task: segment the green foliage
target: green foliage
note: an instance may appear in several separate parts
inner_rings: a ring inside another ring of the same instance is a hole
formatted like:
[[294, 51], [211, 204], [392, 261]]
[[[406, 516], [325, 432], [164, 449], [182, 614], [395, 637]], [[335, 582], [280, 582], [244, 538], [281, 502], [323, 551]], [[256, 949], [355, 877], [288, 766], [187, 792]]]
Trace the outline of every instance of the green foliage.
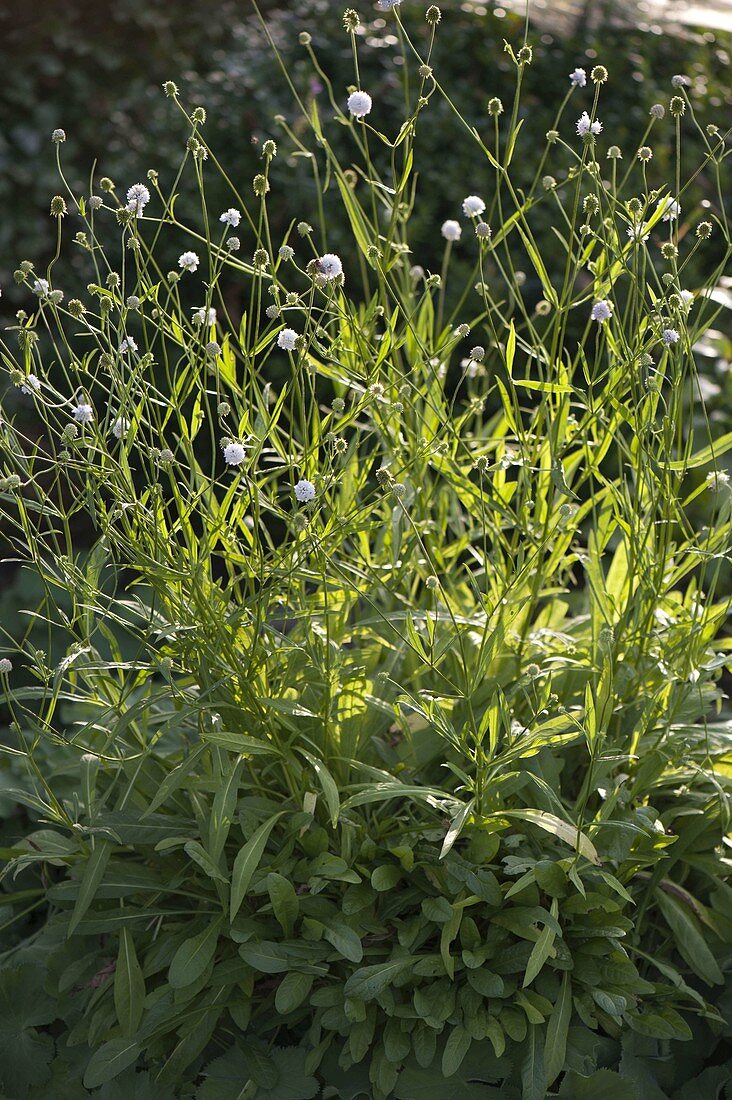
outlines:
[[[724, 307], [715, 289], [731, 251], [725, 204], [727, 144], [696, 121], [689, 147], [676, 120], [659, 140], [673, 173], [598, 159], [604, 140], [578, 140], [572, 91], [553, 120], [559, 136], [536, 155], [519, 117], [525, 66], [507, 46], [518, 90], [508, 121], [475, 125], [428, 68], [437, 63], [434, 28], [393, 13], [404, 74], [402, 115], [377, 100], [366, 123], [345, 114], [346, 80], [332, 86], [309, 44], [305, 48], [331, 106], [325, 111], [290, 87], [303, 115], [285, 134], [310, 170], [318, 227], [277, 225], [267, 194], [281, 185], [274, 149], [261, 155], [253, 199], [238, 190], [208, 140], [205, 117], [169, 88], [168, 107], [189, 135], [184, 161], [171, 187], [152, 176], [143, 210], [99, 184], [99, 203], [68, 186], [67, 200], [86, 235], [85, 300], [59, 294], [56, 269], [18, 271], [29, 306], [1, 353], [22, 417], [3, 418], [0, 508], [15, 551], [38, 579], [37, 612], [52, 640], [42, 652], [28, 637], [2, 667], [10, 719], [4, 804], [25, 816], [3, 827], [0, 1009], [7, 1021], [0, 1084], [16, 1100], [46, 1094], [306, 1100], [311, 1097], [444, 1098], [691, 1097], [723, 1086], [732, 935], [726, 851], [732, 766], [721, 676], [729, 665], [723, 573], [732, 531], [732, 495], [720, 464], [729, 440], [697, 407], [695, 355]], [[479, 167], [492, 237], [464, 217], [464, 240], [440, 243], [439, 278], [413, 267], [424, 241], [418, 137], [431, 111], [449, 112]], [[705, 184], [713, 245], [680, 180]], [[344, 279], [331, 252], [336, 207], [347, 249]], [[691, 302], [681, 294], [691, 262], [706, 274]], [[699, 530], [690, 508], [706, 492], [711, 523]], [[242, 212], [223, 228], [212, 193]], [[77, 553], [77, 523], [96, 532], [89, 553]], [[547, 217], [556, 231], [551, 258], [538, 238]], [[662, 221], [670, 195], [682, 197], [682, 213]], [[236, 310], [221, 289], [229, 279], [241, 288]], [[541, 186], [550, 167], [562, 183]], [[369, 49], [352, 35], [355, 59]], [[165, 275], [170, 250], [182, 263]]]

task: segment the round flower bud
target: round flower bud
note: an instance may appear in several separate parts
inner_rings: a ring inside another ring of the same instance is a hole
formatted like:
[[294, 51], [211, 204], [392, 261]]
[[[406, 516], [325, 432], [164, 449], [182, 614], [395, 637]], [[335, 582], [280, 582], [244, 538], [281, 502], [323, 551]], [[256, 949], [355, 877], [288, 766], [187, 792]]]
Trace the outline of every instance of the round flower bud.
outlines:
[[557, 186], [557, 182], [555, 178], [550, 175], [545, 175], [542, 180], [542, 185], [543, 189], [547, 191], [554, 190]]
[[115, 190], [115, 185], [113, 181], [108, 177], [102, 177], [100, 180], [100, 187], [102, 191], [109, 193]]
[[5, 675], [9, 674], [12, 670], [13, 666], [11, 661], [7, 658], [2, 658], [0, 661], [0, 675]]
[[701, 221], [696, 228], [696, 236], [700, 239], [708, 239], [711, 235], [713, 227], [711, 222], [707, 221]]
[[205, 346], [205, 352], [208, 357], [213, 359], [218, 358], [221, 352], [221, 346], [215, 341], [209, 341]]
[[360, 24], [360, 19], [358, 13], [353, 9], [349, 8], [344, 11], [343, 20], [344, 29], [349, 33], [354, 33], [358, 28]]
[[495, 117], [496, 117], [502, 113], [504, 109], [500, 98], [496, 97], [492, 97], [488, 102], [487, 107], [488, 113]]
[[178, 88], [174, 81], [165, 81], [162, 86], [164, 90], [165, 94], [168, 98], [175, 98], [178, 94]]
[[225, 243], [227, 250], [231, 252], [238, 251], [240, 247], [240, 242], [239, 238], [233, 236], [228, 238]]
[[81, 301], [81, 300], [75, 298], [70, 300], [68, 304], [68, 311], [75, 319], [81, 319], [86, 312], [85, 307]]
[[[49, 292], [48, 297], [49, 302], [53, 305], [59, 305], [63, 302], [64, 296], [64, 292], [59, 289], [54, 289]], [[69, 307], [71, 310], [72, 302], [77, 301], [78, 300], [73, 300], [69, 303]]]
[[206, 120], [206, 112], [205, 108], [201, 106], [197, 106], [192, 113], [192, 119], [194, 123], [201, 124], [205, 124]]
[[559, 132], [556, 130], [550, 130], [546, 132], [545, 137], [549, 145], [550, 144], [554, 144], [559, 138]]
[[678, 254], [678, 250], [674, 244], [670, 242], [665, 242], [661, 248], [661, 252], [664, 259], [670, 261], [676, 258]]
[[223, 401], [218, 404], [217, 409], [217, 414], [223, 418], [229, 415], [231, 411], [231, 407], [229, 403], [225, 401]]
[[441, 21], [441, 10], [435, 5], [431, 5], [427, 10], [425, 14], [425, 19], [430, 26], [436, 26]]
[[433, 76], [433, 71], [431, 67], [427, 64], [423, 64], [419, 66], [418, 72], [420, 77], [424, 80], [428, 79]]
[[253, 190], [255, 194], [260, 197], [264, 196], [270, 189], [270, 184], [266, 177], [262, 174], [257, 174], [253, 180]]
[[429, 575], [426, 579], [425, 583], [426, 587], [430, 590], [436, 590], [439, 586], [439, 581], [436, 575]]
[[622, 154], [620, 149], [617, 145], [613, 145], [608, 149], [607, 156], [608, 159], [622, 159]]
[[650, 107], [649, 114], [654, 118], [660, 120], [665, 116], [665, 109], [662, 103], [655, 103]]
[[51, 137], [51, 139], [54, 144], [60, 144], [66, 141], [66, 134], [64, 130], [59, 128], [53, 130]]
[[299, 34], [299, 43], [304, 46], [307, 46], [311, 44], [312, 38], [308, 32], [304, 31]]
[[669, 110], [674, 117], [680, 117], [684, 115], [686, 107], [683, 97], [679, 96], [675, 96], [671, 98], [669, 105]]
[[270, 159], [276, 156], [277, 152], [277, 148], [276, 143], [271, 139], [269, 139], [264, 142], [262, 149], [263, 156], [264, 156]]
[[301, 237], [305, 237], [309, 235], [313, 232], [313, 228], [308, 222], [302, 221], [297, 224], [296, 229], [298, 233]]
[[67, 207], [64, 197], [56, 195], [52, 198], [50, 206], [50, 216], [62, 217], [67, 214]]

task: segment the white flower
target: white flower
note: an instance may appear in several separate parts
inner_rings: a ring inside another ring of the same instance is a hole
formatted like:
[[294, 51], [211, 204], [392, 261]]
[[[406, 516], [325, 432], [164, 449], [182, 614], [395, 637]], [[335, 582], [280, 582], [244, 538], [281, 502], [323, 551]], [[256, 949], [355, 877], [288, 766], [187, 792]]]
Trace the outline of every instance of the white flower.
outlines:
[[305, 479], [301, 479], [294, 487], [295, 496], [298, 502], [303, 503], [311, 501], [315, 496], [316, 491], [313, 483]]
[[728, 473], [724, 471], [717, 471], [706, 474], [706, 483], [708, 488], [714, 492], [719, 492], [723, 486], [729, 485], [730, 477]]
[[343, 274], [343, 268], [341, 259], [335, 254], [328, 253], [320, 257], [316, 262], [317, 271], [327, 280], [334, 279]]
[[281, 259], [286, 262], [291, 261], [294, 257], [294, 249], [288, 245], [284, 245], [280, 247], [278, 254]]
[[679, 341], [680, 337], [678, 331], [672, 328], [667, 328], [662, 331], [661, 338], [665, 346], [669, 347]]
[[41, 297], [45, 297], [49, 294], [50, 285], [48, 280], [41, 278], [34, 280], [32, 288], [33, 293]]
[[576, 68], [573, 72], [569, 74], [570, 81], [573, 87], [585, 87], [586, 83], [586, 72], [584, 68]]
[[613, 308], [612, 304], [606, 300], [598, 300], [593, 305], [591, 313], [591, 319], [602, 324], [612, 317]]
[[377, 6], [378, 10], [387, 11], [391, 10], [400, 4], [402, 0], [378, 0]]
[[485, 211], [485, 202], [479, 196], [471, 195], [465, 198], [462, 204], [463, 213], [469, 217], [480, 215]]
[[128, 351], [137, 352], [138, 348], [135, 341], [131, 336], [127, 336], [120, 342], [119, 349], [119, 353], [123, 354]]
[[447, 241], [454, 242], [459, 240], [461, 235], [462, 230], [460, 224], [454, 220], [448, 219], [443, 224], [441, 228], [441, 234]]
[[243, 461], [246, 456], [246, 450], [242, 444], [235, 442], [231, 442], [224, 447], [223, 453], [226, 463], [233, 466], [239, 466]]
[[239, 226], [241, 219], [241, 212], [235, 208], [230, 208], [220, 215], [220, 222], [225, 224], [232, 228], [235, 228]]
[[2, 658], [0, 661], [0, 674], [7, 674], [11, 672], [13, 667], [12, 662], [7, 658]]
[[356, 118], [363, 118], [372, 110], [372, 98], [368, 93], [359, 90], [354, 92], [348, 97], [347, 106], [350, 114]]
[[74, 419], [79, 423], [84, 424], [92, 423], [94, 416], [91, 405], [84, 403], [79, 403], [75, 408], [73, 414]]
[[127, 192], [127, 210], [135, 213], [138, 218], [142, 216], [142, 212], [145, 206], [150, 200], [150, 193], [147, 187], [141, 183], [137, 183], [129, 188]]
[[183, 269], [190, 272], [195, 272], [199, 265], [199, 257], [194, 251], [186, 251], [179, 256], [178, 264]]
[[277, 343], [280, 348], [284, 350], [291, 351], [295, 350], [299, 335], [296, 331], [290, 328], [285, 328], [278, 334]]
[[644, 243], [648, 241], [649, 237], [649, 233], [644, 231], [645, 227], [641, 221], [631, 224], [626, 230], [628, 237], [636, 243]]
[[215, 325], [217, 317], [216, 309], [212, 307], [207, 308], [205, 307], [201, 307], [199, 308], [194, 308], [192, 320], [196, 324], [202, 325], [207, 324], [211, 326]]
[[585, 111], [580, 117], [576, 125], [577, 134], [580, 136], [587, 136], [588, 134], [597, 135], [602, 132], [603, 126], [599, 120], [591, 121], [589, 114]]
[[20, 388], [22, 393], [26, 394], [30, 394], [39, 390], [41, 385], [40, 381], [35, 374], [29, 373]]
[[690, 290], [682, 289], [679, 295], [682, 300], [683, 305], [688, 309], [693, 305], [694, 299], [694, 295]]
[[669, 196], [666, 196], [657, 203], [656, 209], [664, 211], [662, 220], [665, 222], [676, 219], [680, 216], [681, 208], [680, 203]]
[[112, 434], [118, 439], [121, 439], [122, 435], [127, 433], [131, 425], [129, 420], [121, 416], [116, 418], [111, 427]]

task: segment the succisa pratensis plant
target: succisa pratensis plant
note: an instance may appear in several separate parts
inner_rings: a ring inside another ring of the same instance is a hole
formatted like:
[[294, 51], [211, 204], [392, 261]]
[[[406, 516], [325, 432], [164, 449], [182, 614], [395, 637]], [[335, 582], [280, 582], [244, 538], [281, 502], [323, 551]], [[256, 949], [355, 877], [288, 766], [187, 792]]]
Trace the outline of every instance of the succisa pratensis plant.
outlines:
[[[404, 88], [404, 118], [383, 117], [376, 89], [361, 87], [362, 22], [351, 8], [343, 16], [353, 55], [353, 86], [333, 87], [308, 31], [300, 36], [328, 107], [291, 88], [298, 114], [262, 145], [261, 170], [252, 181], [234, 181], [207, 140], [205, 107], [188, 108], [174, 81], [163, 87], [186, 138], [178, 171], [120, 185], [105, 177], [80, 196], [63, 175], [63, 130], [53, 132], [62, 191], [49, 205], [59, 248], [42, 277], [28, 260], [14, 274], [29, 298], [1, 351], [12, 390], [2, 428], [2, 517], [12, 555], [41, 578], [46, 596], [36, 613], [63, 637], [63, 653], [23, 647], [10, 623], [0, 671], [7, 693], [13, 755], [28, 767], [17, 797], [44, 827], [8, 855], [5, 880], [50, 866], [31, 903], [60, 966], [90, 969], [83, 1010], [64, 1008], [70, 1044], [85, 1044], [77, 1095], [115, 1080], [132, 1091], [136, 1066], [177, 1095], [297, 1097], [359, 1084], [369, 1096], [426, 1097], [428, 1087], [500, 1086], [504, 1097], [570, 1096], [584, 1029], [604, 1037], [606, 1052], [690, 1037], [689, 1016], [720, 1024], [710, 997], [730, 956], [721, 842], [729, 821], [728, 724], [715, 720], [722, 707], [731, 493], [723, 463], [732, 435], [701, 434], [695, 345], [723, 310], [713, 293], [731, 255], [725, 196], [729, 133], [698, 123], [686, 80], [675, 78], [668, 105], [652, 104], [637, 151], [614, 146], [600, 119], [612, 76], [602, 64], [573, 70], [539, 152], [522, 146], [522, 78], [534, 58], [528, 35], [517, 53], [514, 103], [487, 96], [484, 126], [472, 127], [441, 82], [434, 51], [442, 14], [433, 6], [413, 21], [395, 0], [380, 5], [393, 24]], [[420, 196], [418, 136], [436, 96], [450, 105], [457, 139], [473, 145], [475, 174], [429, 242], [409, 235]], [[277, 237], [272, 165], [283, 152], [312, 171], [314, 202]], [[32, 1080], [22, 1062], [0, 1072], [2, 1085], [42, 1098], [67, 1054], [64, 1034]], [[55, 284], [54, 270], [71, 233], [89, 281], [77, 298]], [[675, 177], [655, 178], [653, 142], [675, 145]], [[178, 185], [186, 172], [198, 180], [200, 211], [179, 212]], [[56, 788], [47, 747], [79, 778], [72, 797]], [[707, 150], [702, 164], [684, 163], [683, 127], [695, 126]], [[230, 187], [230, 207], [211, 211], [205, 198], [212, 173]], [[511, 184], [515, 158], [537, 160], [528, 191]], [[328, 249], [331, 218], [352, 234], [348, 255]], [[705, 285], [687, 286], [685, 269], [709, 251]], [[696, 530], [688, 507], [706, 493], [710, 523]], [[550, 206], [553, 238], [537, 238], [532, 215]], [[176, 243], [178, 266], [165, 272], [156, 257]], [[420, 266], [420, 253], [441, 256], [435, 272]], [[703, 209], [692, 196], [699, 177], [707, 184]], [[470, 276], [455, 285], [456, 257]], [[337, 156], [345, 133], [353, 159]], [[22, 665], [31, 684], [13, 684]]]

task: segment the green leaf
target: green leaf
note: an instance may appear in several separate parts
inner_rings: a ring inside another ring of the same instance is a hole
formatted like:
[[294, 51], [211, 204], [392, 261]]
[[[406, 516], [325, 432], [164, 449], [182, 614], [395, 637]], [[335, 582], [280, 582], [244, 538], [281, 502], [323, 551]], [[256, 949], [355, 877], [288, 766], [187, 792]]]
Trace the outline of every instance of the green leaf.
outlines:
[[243, 943], [239, 948], [239, 954], [249, 965], [260, 972], [269, 974], [282, 973], [288, 971], [292, 963], [292, 958], [285, 946], [273, 941]]
[[484, 968], [472, 969], [467, 971], [467, 979], [470, 986], [484, 997], [489, 998], [499, 998], [503, 996], [505, 988], [503, 979], [498, 975]]
[[[553, 948], [554, 941], [556, 937], [556, 930], [550, 924], [546, 924], [533, 948], [528, 961], [523, 981], [523, 988], [529, 986], [539, 973], [549, 957], [556, 954]], [[556, 919], [558, 912], [558, 900], [554, 898], [551, 904], [551, 915]]]
[[268, 892], [275, 916], [286, 937], [290, 937], [299, 912], [299, 901], [294, 887], [290, 881], [280, 874], [273, 872], [267, 875], [266, 883]]
[[241, 906], [249, 886], [252, 877], [258, 866], [271, 831], [278, 819], [283, 815], [284, 811], [280, 811], [271, 817], [259, 827], [236, 856], [232, 876], [230, 908], [230, 920], [233, 921]]
[[720, 969], [705, 939], [699, 922], [686, 905], [658, 887], [653, 895], [665, 919], [673, 933], [677, 949], [695, 973], [709, 985], [723, 984], [724, 979]]
[[308, 997], [314, 981], [314, 974], [304, 974], [293, 971], [285, 975], [277, 990], [275, 996], [275, 1006], [278, 1013], [284, 1015], [298, 1008]]
[[171, 962], [168, 974], [168, 980], [174, 989], [183, 988], [198, 980], [205, 970], [214, 955], [223, 918], [218, 916], [212, 921], [198, 934], [185, 940], [178, 948]]
[[522, 1100], [545, 1100], [546, 1096], [545, 1078], [543, 1059], [543, 1049], [541, 1039], [541, 1033], [537, 1025], [532, 1025], [529, 1029], [526, 1045], [526, 1053], [521, 1068], [522, 1094]]
[[97, 889], [101, 882], [111, 853], [112, 847], [108, 841], [101, 840], [97, 842], [89, 858], [81, 881], [77, 898], [68, 927], [68, 935], [71, 936], [93, 900]]
[[416, 960], [414, 956], [404, 956], [385, 963], [381, 963], [363, 967], [356, 971], [347, 979], [344, 989], [345, 996], [366, 1002], [374, 999], [390, 985], [393, 980], [413, 965]]
[[568, 1032], [572, 1013], [572, 992], [571, 981], [569, 973], [564, 973], [559, 994], [548, 1022], [545, 1047], [544, 1065], [546, 1084], [547, 1088], [551, 1086], [562, 1071], [565, 1062]]
[[344, 958], [351, 962], [360, 963], [363, 957], [363, 949], [361, 940], [353, 929], [341, 921], [336, 921], [325, 926], [324, 937]]
[[83, 1081], [85, 1088], [95, 1088], [113, 1079], [129, 1066], [136, 1062], [141, 1050], [141, 1046], [136, 1040], [129, 1038], [116, 1038], [105, 1043], [94, 1052], [85, 1072]]
[[375, 868], [371, 875], [371, 887], [378, 892], [385, 892], [393, 889], [400, 880], [402, 876], [402, 868], [394, 864], [384, 864]]
[[495, 818], [505, 817], [525, 820], [536, 825], [559, 838], [595, 864], [600, 863], [596, 849], [590, 840], [575, 826], [546, 811], [534, 809], [502, 811], [489, 816]]
[[123, 927], [120, 934], [120, 943], [116, 963], [114, 981], [114, 1002], [118, 1021], [125, 1036], [131, 1036], [137, 1031], [142, 1015], [145, 996], [145, 986], [144, 977], [137, 958], [134, 941], [129, 928]]
[[633, 1081], [607, 1069], [601, 1069], [588, 1076], [582, 1076], [572, 1071], [566, 1074], [562, 1082], [558, 1095], [563, 1100], [642, 1100]]
[[228, 884], [228, 879], [219, 869], [214, 861], [209, 854], [198, 841], [188, 841], [184, 846], [184, 850], [189, 857], [213, 880], [222, 882]]
[[472, 1040], [470, 1034], [461, 1026], [455, 1026], [450, 1034], [444, 1047], [441, 1065], [443, 1076], [448, 1079], [456, 1073], [470, 1048]]
[[324, 763], [302, 748], [296, 749], [311, 765], [319, 781], [325, 797], [329, 812], [331, 823], [334, 828], [337, 824], [340, 812], [340, 798], [337, 785]]
[[8, 1097], [21, 1099], [50, 1078], [49, 1064], [54, 1052], [52, 1036], [36, 1032], [35, 1027], [52, 1023], [57, 1013], [54, 1003], [44, 991], [45, 969], [33, 964], [12, 967], [6, 958], [0, 971], [0, 1082]]

